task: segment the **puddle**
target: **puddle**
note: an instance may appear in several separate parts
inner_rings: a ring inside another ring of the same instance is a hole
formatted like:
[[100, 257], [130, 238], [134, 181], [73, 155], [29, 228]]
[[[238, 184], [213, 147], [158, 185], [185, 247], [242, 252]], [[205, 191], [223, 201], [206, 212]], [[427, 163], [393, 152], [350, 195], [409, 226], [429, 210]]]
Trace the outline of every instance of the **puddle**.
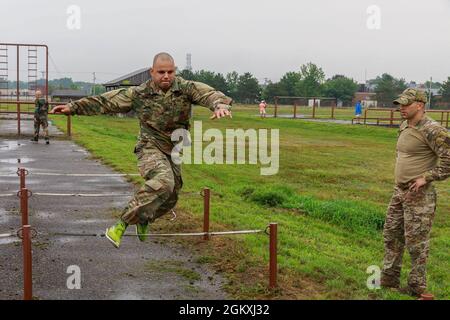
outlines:
[[0, 159], [0, 163], [4, 163], [15, 164], [19, 163], [21, 164], [28, 163], [34, 161], [34, 159], [30, 158], [23, 157], [25, 158], [20, 158]]
[[25, 144], [18, 143], [17, 141], [6, 141], [1, 144], [0, 145], [0, 151], [4, 151], [7, 150], [11, 151], [16, 150], [21, 146]]
[[19, 240], [15, 237], [10, 237], [8, 238], [0, 238], [0, 245], [8, 244], [12, 243], [21, 242], [21, 240]]

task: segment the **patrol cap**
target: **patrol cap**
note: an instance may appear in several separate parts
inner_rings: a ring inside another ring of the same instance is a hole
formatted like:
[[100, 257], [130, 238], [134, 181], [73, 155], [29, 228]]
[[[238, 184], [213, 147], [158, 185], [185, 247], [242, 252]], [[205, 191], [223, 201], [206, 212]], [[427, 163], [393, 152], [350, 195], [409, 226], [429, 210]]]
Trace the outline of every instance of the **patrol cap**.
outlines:
[[408, 88], [402, 92], [397, 99], [392, 102], [396, 105], [409, 105], [414, 102], [416, 101], [420, 102], [427, 103], [427, 96], [425, 92], [424, 91], [412, 88]]

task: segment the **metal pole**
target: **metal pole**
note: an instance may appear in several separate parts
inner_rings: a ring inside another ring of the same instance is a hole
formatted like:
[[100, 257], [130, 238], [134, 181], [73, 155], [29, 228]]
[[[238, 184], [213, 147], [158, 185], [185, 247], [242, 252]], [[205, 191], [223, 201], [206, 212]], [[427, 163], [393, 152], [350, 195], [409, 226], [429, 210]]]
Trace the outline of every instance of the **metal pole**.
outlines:
[[31, 242], [30, 225], [23, 225], [22, 230], [23, 257], [23, 264], [24, 284], [23, 282], [24, 288], [24, 300], [32, 300], [32, 259]]
[[392, 109], [390, 112], [390, 126], [393, 126], [393, 118], [394, 112]]
[[366, 124], [366, 121], [368, 109], [366, 108], [364, 111], [364, 124]]
[[28, 224], [28, 189], [26, 188], [21, 188], [20, 191], [20, 207], [22, 219], [22, 226]]
[[272, 289], [276, 288], [277, 284], [277, 223], [270, 223], [270, 243], [269, 247], [270, 251], [269, 276], [269, 288]]
[[48, 96], [49, 92], [48, 87], [48, 46], [45, 46], [46, 50], [46, 91], [45, 89], [46, 93], [46, 100], [48, 103]]
[[[209, 233], [209, 225], [210, 205], [210, 189], [208, 188], [204, 188], [203, 192], [204, 200], [204, 215], [203, 232], [205, 232]], [[208, 234], [205, 234], [203, 238], [205, 240], [209, 240], [210, 238]]]
[[20, 190], [21, 190], [26, 187], [25, 184], [25, 170], [24, 168], [20, 168], [19, 170], [20, 182]]
[[444, 111], [441, 112], [441, 117], [440, 124], [443, 125], [444, 121]]
[[19, 69], [19, 59], [20, 61], [19, 52], [19, 45], [16, 46], [17, 50], [17, 64], [16, 81], [17, 79], [16, 88], [17, 93], [16, 91], [17, 110], [18, 126], [18, 136], [22, 135], [21, 134], [20, 121], [20, 106], [19, 99], [20, 101], [19, 92], [20, 88], [19, 83], [20, 78]]
[[334, 103], [332, 106], [331, 113], [331, 119], [334, 119], [335, 107], [336, 107]]

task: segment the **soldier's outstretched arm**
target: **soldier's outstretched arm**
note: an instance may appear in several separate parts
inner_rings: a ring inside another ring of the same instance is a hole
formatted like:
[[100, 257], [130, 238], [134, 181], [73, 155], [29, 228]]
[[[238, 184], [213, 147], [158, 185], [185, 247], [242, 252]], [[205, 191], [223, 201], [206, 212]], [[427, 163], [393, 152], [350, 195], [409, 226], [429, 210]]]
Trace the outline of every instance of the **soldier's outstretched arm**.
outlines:
[[59, 105], [52, 109], [51, 114], [64, 113], [64, 114], [93, 115], [99, 114], [122, 113], [126, 113], [132, 109], [132, 104], [135, 87], [131, 87], [127, 89], [124, 88], [110, 91], [98, 96], [87, 97], [64, 105]]
[[190, 81], [187, 86], [189, 95], [193, 103], [209, 108], [214, 113], [211, 117], [211, 119], [221, 118], [227, 116], [231, 117], [231, 107], [232, 99], [228, 97], [221, 92], [216, 90], [208, 85], [200, 82]]

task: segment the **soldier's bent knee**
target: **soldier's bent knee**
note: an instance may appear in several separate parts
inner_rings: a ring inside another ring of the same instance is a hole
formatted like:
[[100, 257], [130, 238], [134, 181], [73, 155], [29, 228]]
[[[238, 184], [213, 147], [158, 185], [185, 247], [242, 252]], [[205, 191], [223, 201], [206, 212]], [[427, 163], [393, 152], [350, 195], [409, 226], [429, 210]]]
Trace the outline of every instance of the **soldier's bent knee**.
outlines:
[[158, 191], [162, 193], [167, 194], [167, 196], [169, 196], [173, 193], [175, 185], [175, 182], [171, 179], [151, 179], [147, 181], [146, 181], [145, 185], [153, 190]]

